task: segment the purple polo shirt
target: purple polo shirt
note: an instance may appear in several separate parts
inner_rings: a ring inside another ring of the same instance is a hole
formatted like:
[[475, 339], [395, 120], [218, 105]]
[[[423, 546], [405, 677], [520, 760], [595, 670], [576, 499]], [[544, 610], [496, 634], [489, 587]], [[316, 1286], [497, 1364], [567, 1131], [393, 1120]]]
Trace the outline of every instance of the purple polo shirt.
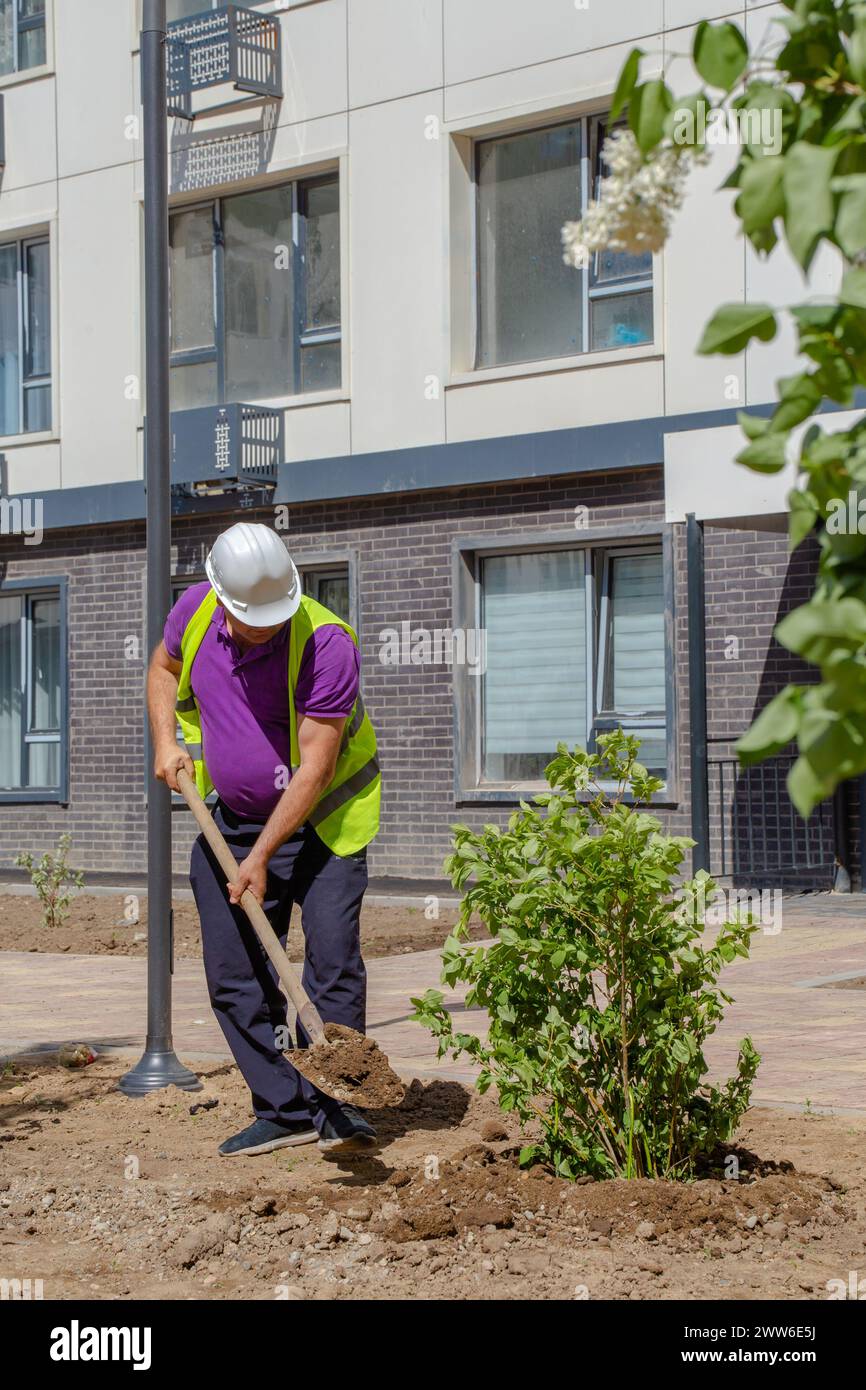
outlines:
[[[282, 796], [291, 767], [290, 726], [287, 689], [289, 622], [268, 643], [242, 653], [227, 631], [225, 610], [217, 606], [193, 663], [191, 680], [201, 716], [204, 754], [211, 779], [221, 799], [238, 815], [265, 820]], [[360, 653], [349, 635], [336, 625], [315, 630], [303, 653], [295, 695], [296, 712], [321, 717], [344, 717], [350, 715], [359, 691]], [[184, 592], [169, 614], [164, 627], [165, 647], [172, 658], [180, 661], [182, 634], [211, 587], [205, 580]]]

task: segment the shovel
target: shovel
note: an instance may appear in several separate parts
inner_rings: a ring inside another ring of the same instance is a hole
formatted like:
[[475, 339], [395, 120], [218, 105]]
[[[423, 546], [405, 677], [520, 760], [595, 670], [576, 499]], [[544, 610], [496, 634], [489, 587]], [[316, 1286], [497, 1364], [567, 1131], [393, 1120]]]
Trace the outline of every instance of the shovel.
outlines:
[[[297, 1018], [310, 1040], [310, 1048], [295, 1048], [288, 1053], [291, 1064], [318, 1089], [340, 1101], [373, 1108], [399, 1104], [404, 1094], [404, 1085], [391, 1069], [385, 1056], [372, 1039], [343, 1025], [325, 1024], [308, 995], [259, 902], [250, 890], [246, 889], [239, 900], [297, 1013]], [[184, 768], [177, 772], [177, 783], [201, 831], [230, 883], [237, 882], [237, 862], [191, 778]]]

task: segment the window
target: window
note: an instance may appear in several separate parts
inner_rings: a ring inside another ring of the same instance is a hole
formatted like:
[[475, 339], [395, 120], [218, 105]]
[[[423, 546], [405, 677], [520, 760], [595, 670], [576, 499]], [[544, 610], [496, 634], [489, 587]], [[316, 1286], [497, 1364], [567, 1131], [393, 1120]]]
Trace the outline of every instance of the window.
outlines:
[[[167, 0], [167, 22], [170, 23], [188, 18], [222, 6], [227, 0]], [[262, 0], [244, 0], [245, 8], [254, 8]]]
[[51, 429], [51, 354], [49, 241], [43, 237], [0, 245], [0, 434], [4, 436]]
[[350, 608], [349, 576], [347, 567], [338, 567], [330, 570], [321, 569], [302, 571], [302, 581], [304, 593], [327, 608], [343, 621], [351, 623]]
[[167, 22], [171, 23], [206, 11], [217, 6], [218, 0], [167, 0]]
[[46, 0], [0, 0], [0, 75], [4, 76], [17, 71], [21, 71], [44, 65], [46, 61]]
[[578, 219], [591, 197], [597, 196], [604, 173], [601, 158], [606, 126], [597, 116], [476, 144], [477, 228], [477, 368], [565, 356], [650, 342], [653, 335], [652, 256], [609, 252], [596, 255], [586, 271], [564, 265], [560, 231], [566, 221]]
[[341, 379], [339, 189], [337, 177], [330, 177], [252, 191], [175, 213], [171, 220], [170, 244], [172, 380], [172, 409], [179, 410], [220, 403], [269, 399], [339, 387]]
[[[168, 24], [189, 18], [223, 6], [227, 0], [167, 0], [166, 9], [166, 18]], [[265, 0], [244, 0], [244, 8], [255, 9]], [[287, 2], [275, 7], [287, 9], [293, 0], [287, 0]], [[141, 14], [142, 4], [139, 0], [139, 25], [141, 22]]]
[[589, 548], [486, 557], [480, 561], [481, 625], [486, 631], [486, 665], [481, 694], [481, 782], [515, 784], [541, 781], [560, 741], [592, 750], [599, 734], [619, 726], [642, 739], [642, 759], [653, 771], [666, 776], [666, 656], [662, 554], [658, 548], [608, 551]]
[[661, 557], [657, 552], [639, 553], [607, 553], [602, 559], [599, 637], [598, 685], [593, 735], [619, 727], [641, 739], [641, 761], [654, 770], [664, 769], [666, 736], [665, 649], [664, 591]]
[[62, 590], [55, 586], [24, 588], [11, 584], [0, 590], [0, 798], [7, 800], [65, 800], [65, 643]]

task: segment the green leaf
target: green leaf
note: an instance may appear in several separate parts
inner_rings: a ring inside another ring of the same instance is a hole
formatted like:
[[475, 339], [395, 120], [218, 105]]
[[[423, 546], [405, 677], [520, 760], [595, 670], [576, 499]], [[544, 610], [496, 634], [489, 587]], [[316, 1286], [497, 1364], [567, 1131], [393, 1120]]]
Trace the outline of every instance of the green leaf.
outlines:
[[660, 141], [663, 137], [666, 118], [673, 105], [673, 98], [665, 83], [657, 78], [635, 88], [629, 106], [629, 125], [635, 136], [639, 147], [644, 155], [648, 154]]
[[802, 817], [806, 819], [825, 796], [824, 784], [815, 774], [806, 759], [801, 756], [797, 758], [786, 779], [788, 792], [792, 802]]
[[741, 765], [748, 766], [774, 756], [795, 738], [799, 726], [801, 693], [799, 687], [789, 685], [776, 695], [772, 701], [763, 709], [751, 726], [735, 745]]
[[747, 234], [772, 226], [775, 219], [785, 214], [785, 200], [783, 184], [785, 164], [784, 156], [779, 155], [750, 160], [745, 164], [740, 181], [740, 193], [735, 202], [735, 209]]
[[843, 192], [840, 198], [836, 217], [835, 230], [836, 238], [842, 251], [851, 260], [866, 248], [866, 177], [859, 176], [858, 184]]
[[746, 89], [733, 103], [734, 110], [746, 112], [740, 128], [744, 137], [746, 149], [757, 159], [779, 155], [781, 151], [773, 147], [778, 132], [784, 138], [786, 133], [795, 122], [797, 109], [791, 94], [783, 88], [761, 81], [751, 81]]
[[834, 207], [830, 181], [839, 152], [838, 146], [826, 147], [799, 141], [791, 146], [786, 155], [784, 168], [785, 222], [787, 240], [793, 254], [804, 270], [808, 268], [821, 237], [832, 231], [834, 220]]
[[821, 403], [822, 394], [812, 375], [804, 372], [779, 381], [780, 402], [771, 418], [771, 429], [775, 431], [787, 431], [813, 415]]
[[712, 86], [730, 91], [748, 65], [748, 48], [745, 39], [737, 26], [729, 22], [713, 25], [703, 20], [696, 28], [693, 45], [693, 61], [701, 77]]
[[715, 353], [730, 355], [741, 352], [754, 337], [766, 342], [774, 338], [777, 327], [775, 314], [772, 308], [765, 304], [736, 304], [725, 304], [717, 310], [706, 327], [698, 349], [701, 354], [707, 355]]
[[675, 1061], [685, 1066], [689, 1063], [691, 1054], [685, 1041], [680, 1038], [674, 1038], [669, 1045], [669, 1050]]
[[813, 498], [808, 494], [795, 490], [790, 493], [788, 498], [789, 510], [789, 550], [793, 551], [812, 533], [819, 514]]
[[627, 104], [636, 84], [639, 72], [640, 60], [643, 55], [643, 50], [637, 47], [632, 49], [621, 70], [611, 105], [609, 116], [609, 121], [612, 125], [617, 119]]
[[768, 432], [750, 444], [736, 456], [736, 461], [756, 472], [772, 474], [780, 471], [787, 465], [787, 435], [775, 432]]
[[857, 308], [866, 309], [866, 268], [855, 268], [847, 271], [842, 280], [840, 292], [840, 299], [842, 303]]
[[770, 426], [769, 417], [752, 415], [741, 411], [737, 414], [737, 420], [741, 428], [748, 439], [755, 440], [766, 434]]
[[852, 7], [853, 13], [853, 31], [850, 39], [848, 64], [850, 73], [859, 86], [866, 87], [866, 5], [858, 4]]
[[792, 307], [790, 311], [797, 321], [801, 329], [814, 329], [822, 331], [831, 329], [839, 313], [838, 305], [834, 303], [829, 304], [803, 304]]
[[775, 632], [776, 639], [788, 649], [810, 660], [821, 660], [821, 652], [827, 650], [837, 643], [849, 649], [866, 641], [866, 605], [858, 598], [847, 597], [833, 600], [814, 599], [789, 613], [777, 626]]
[[669, 112], [665, 120], [664, 133], [674, 144], [684, 147], [703, 149], [705, 142], [702, 136], [705, 130], [706, 111], [711, 104], [702, 90], [684, 98], [677, 98], [676, 103]]

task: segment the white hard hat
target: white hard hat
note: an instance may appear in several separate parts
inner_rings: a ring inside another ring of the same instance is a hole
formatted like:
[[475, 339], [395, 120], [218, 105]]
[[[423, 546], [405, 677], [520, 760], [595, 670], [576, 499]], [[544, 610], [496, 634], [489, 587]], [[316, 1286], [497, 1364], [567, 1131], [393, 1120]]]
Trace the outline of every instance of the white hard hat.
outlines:
[[252, 627], [270, 627], [289, 620], [301, 605], [301, 584], [297, 569], [278, 535], [266, 525], [241, 522], [233, 526], [218, 537], [206, 560], [206, 574], [219, 599], [230, 614]]

